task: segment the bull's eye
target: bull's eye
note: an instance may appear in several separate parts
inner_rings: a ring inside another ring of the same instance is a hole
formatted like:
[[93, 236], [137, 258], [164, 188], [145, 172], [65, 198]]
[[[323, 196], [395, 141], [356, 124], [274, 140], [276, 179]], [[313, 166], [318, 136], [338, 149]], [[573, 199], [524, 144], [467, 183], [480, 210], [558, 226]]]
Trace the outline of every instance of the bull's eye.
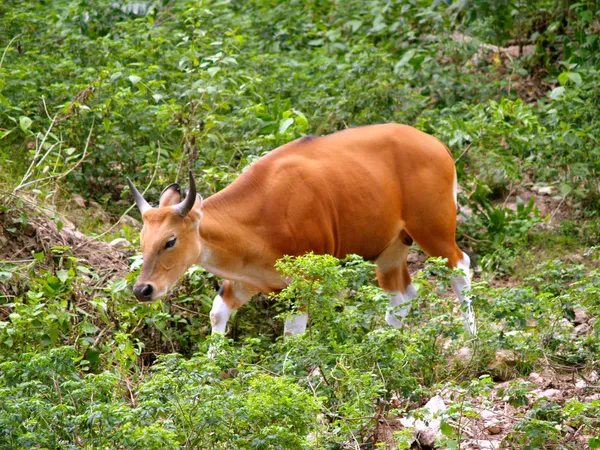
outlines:
[[165, 247], [165, 249], [171, 248], [175, 245], [176, 241], [176, 238], [174, 238], [166, 242]]

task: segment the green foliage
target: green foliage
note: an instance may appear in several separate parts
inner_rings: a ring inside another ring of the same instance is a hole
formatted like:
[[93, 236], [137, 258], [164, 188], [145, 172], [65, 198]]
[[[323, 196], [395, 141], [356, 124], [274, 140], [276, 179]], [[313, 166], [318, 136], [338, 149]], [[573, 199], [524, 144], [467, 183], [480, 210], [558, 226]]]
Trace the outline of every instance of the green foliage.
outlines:
[[[386, 415], [418, 414], [425, 400], [441, 387], [455, 392], [443, 417], [441, 444], [456, 449], [464, 438], [460, 423], [476, 415], [474, 400], [487, 394], [494, 376], [522, 377], [549, 364], [581, 373], [597, 368], [599, 321], [584, 333], [574, 334], [575, 310], [599, 317], [600, 275], [592, 252], [573, 261], [562, 257], [597, 243], [600, 163], [598, 2], [478, 0], [452, 1], [212, 1], [5, 1], [0, 5], [0, 253], [9, 256], [42, 210], [60, 229], [67, 226], [63, 211], [83, 229], [97, 234], [130, 205], [123, 179], [129, 175], [154, 202], [164, 185], [180, 179], [188, 166], [194, 170], [206, 196], [225, 188], [247, 166], [267, 151], [306, 134], [323, 134], [356, 125], [386, 122], [409, 123], [441, 139], [454, 154], [460, 186], [460, 246], [473, 249], [492, 284], [475, 283], [472, 292], [480, 332], [477, 340], [465, 335], [458, 305], [447, 294], [452, 273], [439, 258], [431, 260], [413, 278], [420, 292], [402, 329], [390, 329], [384, 321], [388, 296], [374, 285], [374, 266], [351, 255], [343, 260], [311, 254], [279, 261], [278, 268], [292, 283], [276, 299], [260, 296], [232, 317], [229, 338], [209, 337], [208, 313], [219, 279], [194, 267], [167, 300], [139, 305], [130, 290], [142, 262], [139, 254], [130, 257], [130, 273], [115, 277], [107, 267], [95, 267], [63, 242], [41, 247], [17, 262], [0, 261], [0, 448], [335, 448], [379, 446], [375, 432]], [[587, 432], [589, 448], [600, 448], [598, 401], [568, 400], [564, 405], [530, 398], [533, 386], [517, 378], [501, 392], [518, 411], [518, 422], [504, 444], [528, 449], [564, 445], [567, 426]], [[281, 339], [282, 320], [300, 310], [308, 311], [311, 323], [306, 335]], [[549, 216], [540, 213], [531, 186], [551, 187]], [[138, 248], [137, 227], [128, 224], [104, 237], [124, 237]], [[395, 448], [410, 448], [413, 434], [407, 429], [394, 432]], [[510, 366], [495, 370], [494, 359], [499, 350], [511, 352]], [[566, 206], [571, 217], [557, 225], [555, 213]], [[74, 193], [87, 203], [84, 210], [73, 205]], [[507, 286], [497, 286], [500, 278], [517, 274]], [[211, 345], [216, 355], [212, 361], [203, 356]], [[456, 356], [466, 348], [471, 353], [467, 361]]]
[[293, 384], [291, 379], [271, 376], [255, 371], [248, 371], [235, 378], [220, 379], [220, 368], [205, 357], [183, 360], [176, 356], [167, 356], [154, 365], [151, 378], [137, 383], [138, 392], [134, 398], [128, 377], [113, 371], [105, 371], [99, 374], [82, 374], [81, 358], [71, 346], [23, 356], [19, 360], [1, 364], [0, 395], [4, 401], [0, 412], [1, 436], [6, 448], [29, 448], [34, 447], [61, 448], [71, 443], [84, 448], [117, 447], [153, 449], [182, 447], [189, 448], [233, 448], [298, 449], [307, 447], [307, 434], [316, 427], [317, 403], [309, 393]]

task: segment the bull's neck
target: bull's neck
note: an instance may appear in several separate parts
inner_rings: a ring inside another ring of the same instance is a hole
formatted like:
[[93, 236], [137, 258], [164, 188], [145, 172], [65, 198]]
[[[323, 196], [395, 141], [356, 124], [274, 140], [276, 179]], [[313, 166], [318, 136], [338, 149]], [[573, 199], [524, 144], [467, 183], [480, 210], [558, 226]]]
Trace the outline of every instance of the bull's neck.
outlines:
[[247, 249], [246, 244], [248, 237], [245, 225], [240, 218], [234, 216], [234, 210], [225, 202], [220, 201], [218, 193], [203, 202], [202, 213], [199, 229], [199, 235], [201, 242], [201, 251], [199, 263], [208, 270], [214, 273], [213, 269], [227, 263], [232, 258], [241, 257]]
[[215, 247], [219, 247], [223, 245], [231, 234], [231, 227], [226, 226], [229, 222], [229, 218], [227, 214], [215, 207], [214, 202], [210, 202], [210, 198], [203, 203], [201, 221], [200, 219], [199, 233], [202, 246], [208, 249]]

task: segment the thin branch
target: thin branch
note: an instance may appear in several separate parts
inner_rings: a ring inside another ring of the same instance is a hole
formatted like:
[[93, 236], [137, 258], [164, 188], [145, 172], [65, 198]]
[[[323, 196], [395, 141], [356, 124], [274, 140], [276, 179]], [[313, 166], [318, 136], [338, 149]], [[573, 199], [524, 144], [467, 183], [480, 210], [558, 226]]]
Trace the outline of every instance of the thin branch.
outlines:
[[30, 165], [21, 181], [17, 187], [13, 191], [13, 196], [17, 190], [21, 189], [24, 185], [24, 183], [28, 180], [32, 173], [33, 168], [36, 162], [36, 160], [40, 153], [46, 140], [52, 129], [58, 115], [57, 113], [53, 118], [41, 142], [37, 147], [38, 147]]
[[65, 172], [56, 175], [52, 175], [39, 179], [33, 180], [24, 184], [21, 184], [13, 190], [13, 195], [19, 190], [30, 185], [53, 179], [61, 179], [65, 177], [77, 168], [84, 160], [87, 155], [89, 144], [93, 130], [95, 121], [94, 117], [93, 122], [88, 135], [82, 156], [75, 165]]
[[4, 51], [1, 59], [0, 60], [0, 68], [2, 67], [5, 56], [12, 43], [13, 42], [23, 34], [21, 33], [17, 35], [10, 40]]

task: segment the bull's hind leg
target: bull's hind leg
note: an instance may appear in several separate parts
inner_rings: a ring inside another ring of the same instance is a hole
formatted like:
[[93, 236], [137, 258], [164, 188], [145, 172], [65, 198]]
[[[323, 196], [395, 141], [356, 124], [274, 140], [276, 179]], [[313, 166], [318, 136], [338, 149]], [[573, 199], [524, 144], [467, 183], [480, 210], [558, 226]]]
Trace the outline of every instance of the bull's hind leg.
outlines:
[[410, 305], [398, 308], [401, 305], [408, 303], [415, 298], [417, 292], [414, 286], [411, 282], [407, 264], [407, 257], [413, 240], [403, 231], [401, 236], [387, 247], [376, 260], [376, 271], [379, 284], [381, 288], [390, 293], [390, 309], [394, 308], [395, 310], [386, 312], [386, 323], [397, 328], [401, 327], [402, 323], [399, 317], [405, 317], [408, 313], [410, 309]]
[[473, 335], [477, 333], [471, 297], [463, 291], [470, 290], [470, 260], [466, 253], [462, 252], [455, 242], [456, 227], [455, 210], [447, 211], [444, 215], [439, 209], [418, 224], [413, 224], [408, 231], [422, 250], [429, 256], [442, 257], [448, 260], [447, 267], [461, 269], [463, 274], [454, 276], [451, 281], [452, 286], [461, 304], [463, 314], [465, 329]]

